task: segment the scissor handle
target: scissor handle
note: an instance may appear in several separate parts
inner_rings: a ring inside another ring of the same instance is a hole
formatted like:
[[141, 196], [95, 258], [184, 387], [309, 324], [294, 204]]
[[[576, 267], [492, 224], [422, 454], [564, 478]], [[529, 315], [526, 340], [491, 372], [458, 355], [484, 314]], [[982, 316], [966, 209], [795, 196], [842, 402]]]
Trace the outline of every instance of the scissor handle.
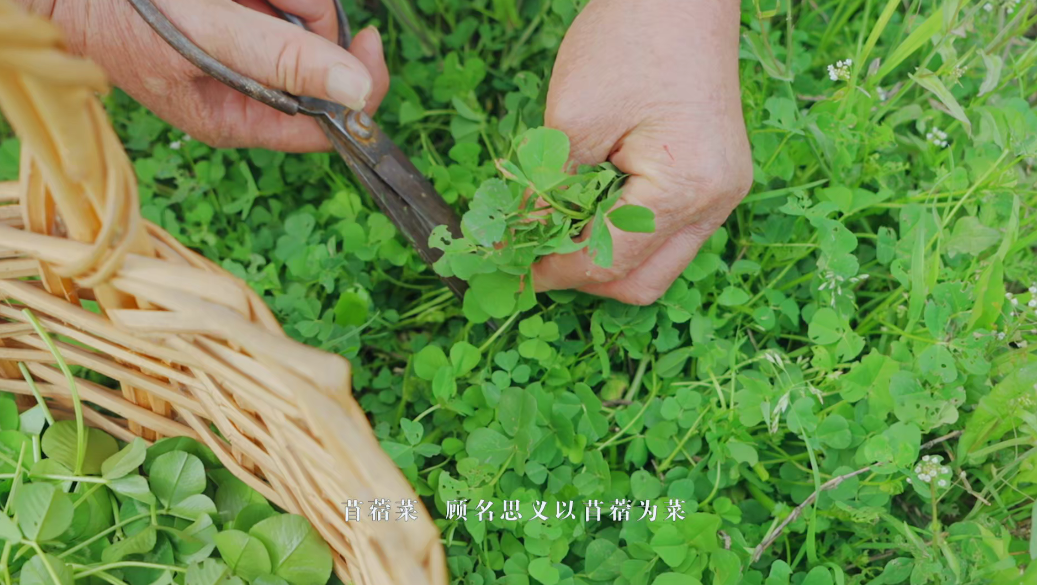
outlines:
[[[163, 39], [191, 63], [212, 77], [247, 96], [289, 115], [296, 115], [300, 110], [300, 104], [297, 98], [282, 91], [269, 88], [253, 79], [234, 71], [210, 55], [185, 36], [158, 8], [152, 0], [129, 0], [138, 13]], [[348, 21], [340, 2], [336, 0], [335, 4], [338, 21], [338, 43], [347, 50], [351, 42], [351, 34]], [[306, 29], [302, 20], [275, 7], [271, 7], [284, 19]]]

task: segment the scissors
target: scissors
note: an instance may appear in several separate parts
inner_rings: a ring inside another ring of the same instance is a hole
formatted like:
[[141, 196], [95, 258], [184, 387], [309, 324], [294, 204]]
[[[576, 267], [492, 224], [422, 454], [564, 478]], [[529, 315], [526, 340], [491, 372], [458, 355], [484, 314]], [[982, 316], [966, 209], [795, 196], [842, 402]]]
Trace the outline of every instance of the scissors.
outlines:
[[[161, 37], [189, 61], [207, 74], [236, 90], [284, 113], [291, 115], [302, 114], [314, 117], [335, 149], [375, 200], [380, 208], [408, 239], [429, 266], [442, 256], [442, 251], [429, 247], [429, 238], [433, 229], [444, 224], [455, 237], [461, 237], [460, 219], [431, 184], [414, 166], [398, 147], [366, 113], [347, 109], [341, 105], [317, 98], [293, 95], [266, 87], [255, 80], [235, 72], [197, 46], [172, 24], [151, 0], [129, 0], [136, 10]], [[352, 41], [348, 21], [340, 2], [335, 0], [338, 23], [338, 44], [347, 50]], [[455, 277], [441, 278], [460, 300], [468, 284]], [[283, 19], [305, 28], [302, 19], [271, 6]]]

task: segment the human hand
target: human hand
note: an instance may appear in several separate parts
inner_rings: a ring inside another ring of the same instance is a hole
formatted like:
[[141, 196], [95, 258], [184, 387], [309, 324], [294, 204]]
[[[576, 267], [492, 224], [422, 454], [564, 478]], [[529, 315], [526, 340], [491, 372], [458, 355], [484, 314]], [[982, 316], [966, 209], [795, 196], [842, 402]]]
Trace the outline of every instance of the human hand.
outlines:
[[[217, 147], [258, 147], [293, 152], [328, 150], [331, 145], [312, 117], [286, 115], [244, 95], [205, 75], [163, 41], [125, 0], [19, 0], [30, 9], [49, 18], [64, 31], [71, 51], [91, 58], [105, 69], [111, 81], [166, 121], [199, 140]], [[155, 0], [159, 8], [194, 43], [232, 69], [270, 87], [294, 94], [322, 98], [373, 114], [388, 89], [389, 79], [378, 31], [371, 27], [356, 35], [348, 52], [337, 45], [337, 18], [333, 0], [274, 0], [270, 3], [303, 19], [312, 33], [275, 16], [264, 0]]]
[[696, 255], [700, 247], [725, 220], [749, 190], [752, 182], [751, 157], [741, 108], [738, 67], [739, 4], [728, 0], [592, 0], [570, 27], [561, 46], [550, 83], [544, 124], [564, 131], [570, 138], [575, 163], [594, 164], [609, 160], [629, 176], [617, 207], [631, 203], [651, 208], [656, 214], [656, 231], [650, 234], [622, 232], [610, 226], [613, 243], [613, 265], [607, 269], [595, 265], [585, 249], [571, 254], [547, 256], [534, 267], [535, 290], [575, 289], [633, 304], [646, 305], [660, 298]]

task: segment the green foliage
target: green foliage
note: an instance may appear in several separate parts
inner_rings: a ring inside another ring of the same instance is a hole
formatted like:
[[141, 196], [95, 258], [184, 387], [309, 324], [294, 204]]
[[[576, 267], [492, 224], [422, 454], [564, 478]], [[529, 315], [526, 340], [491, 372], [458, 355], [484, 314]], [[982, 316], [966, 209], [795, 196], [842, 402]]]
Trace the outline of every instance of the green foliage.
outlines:
[[[25, 437], [13, 455], [11, 471], [0, 487], [7, 504], [0, 516], [0, 539], [9, 553], [0, 557], [0, 580], [42, 585], [68, 585], [101, 576], [107, 581], [143, 585], [159, 583], [210, 584], [280, 583], [290, 585], [318, 585], [328, 582], [332, 568], [332, 555], [328, 547], [304, 517], [276, 512], [260, 494], [225, 470], [208, 447], [186, 437], [162, 439], [149, 448], [140, 438], [119, 448], [116, 439], [96, 428], [87, 428], [88, 448], [82, 475], [73, 475], [67, 464], [74, 463], [77, 435], [75, 421], [59, 421], [38, 434], [8, 428], [4, 446], [16, 444], [10, 437]], [[45, 457], [33, 462], [32, 444], [42, 444]], [[31, 418], [32, 410], [21, 415], [21, 419]]]
[[[570, 0], [394, 0], [387, 12], [345, 2], [353, 22], [381, 26], [394, 78], [378, 120], [463, 217], [461, 239], [439, 232], [432, 242], [446, 252], [433, 271], [426, 267], [333, 156], [212, 149], [169, 128], [117, 91], [107, 101], [139, 177], [144, 216], [248, 282], [275, 311], [292, 338], [352, 359], [354, 391], [382, 446], [416, 489], [441, 530], [454, 582], [468, 584], [772, 585], [1029, 584], [1037, 577], [1031, 522], [1037, 489], [1034, 284], [1036, 115], [1031, 98], [1037, 86], [1032, 3], [864, 2], [742, 2], [741, 91], [754, 164], [754, 189], [656, 304], [638, 308], [569, 291], [533, 295], [529, 267], [543, 255], [586, 250], [607, 267], [613, 252], [610, 228], [651, 232], [655, 218], [619, 203], [623, 174], [609, 165], [572, 169], [565, 135], [543, 128], [548, 77], [560, 40], [583, 3]], [[210, 517], [216, 557], [191, 560], [185, 583], [282, 583], [280, 554], [251, 531], [276, 513], [264, 500], [231, 481], [185, 491], [148, 483], [157, 464], [160, 479], [219, 466], [196, 445], [168, 440], [148, 449], [143, 473], [110, 478], [102, 461], [104, 485], [131, 516], [175, 502], [183, 524]], [[0, 473], [12, 473], [27, 439], [0, 401]], [[660, 507], [657, 520], [612, 520], [607, 509], [618, 499], [650, 500]], [[171, 543], [168, 531], [157, 530], [155, 546], [134, 558], [170, 563], [195, 554]], [[438, 283], [437, 274], [456, 274], [472, 286], [462, 304]], [[0, 141], [0, 179], [17, 170], [16, 142]], [[585, 521], [580, 505], [590, 499], [604, 502], [601, 520]], [[519, 501], [523, 521], [501, 519], [502, 500]], [[576, 519], [555, 518], [554, 501], [576, 501]], [[473, 508], [481, 500], [498, 502], [495, 518], [479, 520]], [[468, 519], [449, 517], [447, 502], [469, 499]], [[43, 575], [43, 557], [30, 555], [22, 579]], [[0, 535], [12, 535], [27, 520], [0, 518]], [[666, 519], [669, 500], [682, 500], [685, 519]], [[69, 475], [67, 460], [39, 469], [53, 477]], [[847, 59], [845, 76], [831, 81], [826, 66]], [[60, 513], [61, 497], [82, 498], [61, 488], [47, 503]], [[548, 501], [547, 520], [531, 520], [536, 501]], [[144, 527], [124, 534], [149, 544]]]
[[[471, 322], [482, 323], [491, 318], [505, 318], [517, 311], [528, 310], [534, 301], [532, 295], [521, 295], [524, 280], [532, 283], [531, 265], [545, 255], [574, 253], [587, 247], [597, 265], [611, 267], [612, 244], [608, 223], [623, 231], [654, 233], [654, 212], [642, 206], [626, 205], [612, 209], [621, 196], [621, 185], [624, 177], [613, 165], [581, 166], [576, 174], [566, 174], [570, 153], [569, 139], [562, 131], [538, 126], [517, 137], [515, 151], [519, 164], [506, 160], [496, 162], [506, 180], [487, 178], [475, 192], [467, 211], [462, 218], [463, 237], [454, 239], [445, 226], [437, 227], [430, 236], [430, 245], [445, 252], [435, 265], [436, 272], [443, 276], [454, 276], [471, 282], [465, 300], [465, 315]], [[584, 229], [591, 229], [591, 237], [577, 242]]]

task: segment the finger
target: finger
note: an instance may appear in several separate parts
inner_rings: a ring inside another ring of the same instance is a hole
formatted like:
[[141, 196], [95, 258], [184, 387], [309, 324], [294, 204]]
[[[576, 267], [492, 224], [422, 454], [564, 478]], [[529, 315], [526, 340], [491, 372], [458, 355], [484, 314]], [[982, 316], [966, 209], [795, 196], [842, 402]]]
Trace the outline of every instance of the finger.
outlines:
[[373, 85], [365, 107], [365, 112], [372, 116], [389, 90], [390, 78], [385, 60], [381, 35], [374, 26], [364, 28], [354, 37], [351, 44], [350, 51], [366, 68], [371, 75]]
[[625, 278], [611, 282], [580, 287], [580, 291], [599, 296], [612, 298], [625, 303], [639, 305], [649, 305], [659, 299], [693, 260], [709, 235], [708, 231], [697, 226], [689, 226], [675, 234], [653, 254]]
[[332, 146], [315, 120], [308, 116], [290, 116], [273, 109], [226, 86], [214, 79], [202, 80], [203, 102], [212, 104], [214, 114], [211, 119], [218, 120], [218, 124], [210, 124], [207, 131], [191, 134], [215, 147], [224, 148], [259, 148], [296, 153], [328, 151]]
[[338, 26], [336, 10], [334, 4], [337, 0], [269, 0], [270, 4], [285, 12], [300, 18], [309, 30], [337, 44], [338, 40]]
[[230, 68], [263, 84], [298, 95], [305, 95], [334, 101], [352, 109], [363, 109], [373, 89], [372, 76], [359, 59], [333, 42], [281, 19], [273, 18], [235, 3], [206, 3], [206, 11], [192, 10], [193, 3], [171, 2], [163, 6], [168, 16], [194, 42]]
[[[534, 265], [535, 285], [537, 291], [579, 288], [623, 279], [660, 247], [674, 230], [672, 218], [661, 216], [656, 212], [656, 231], [652, 233], [635, 233], [620, 231], [608, 221], [608, 227], [612, 241], [612, 264], [607, 268], [598, 265], [588, 247], [570, 254], [546, 256]], [[661, 190], [645, 177], [635, 176], [628, 178], [623, 188], [623, 194], [613, 209], [629, 204], [655, 207], [650, 203], [659, 199]], [[589, 238], [594, 229], [593, 220], [585, 229], [579, 240]]]

